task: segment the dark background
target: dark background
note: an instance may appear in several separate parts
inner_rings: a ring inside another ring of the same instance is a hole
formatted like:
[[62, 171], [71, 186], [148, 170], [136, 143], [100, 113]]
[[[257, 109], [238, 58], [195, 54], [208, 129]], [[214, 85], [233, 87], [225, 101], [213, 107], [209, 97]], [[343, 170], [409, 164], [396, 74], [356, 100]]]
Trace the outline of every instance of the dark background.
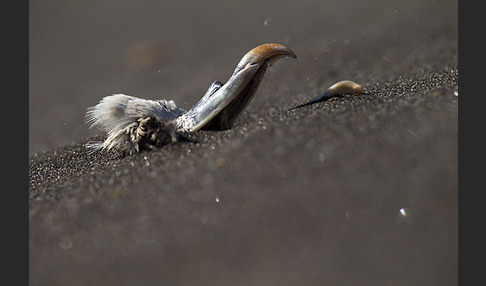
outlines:
[[[31, 285], [323, 285], [457, 285], [457, 110], [459, 98], [457, 60], [458, 40], [457, 1], [373, 1], [219, 1], [162, 3], [158, 1], [55, 1], [29, 2], [29, 278]], [[226, 81], [241, 57], [254, 46], [269, 42], [283, 43], [297, 54], [298, 60], [282, 59], [269, 69], [254, 100], [228, 132], [198, 132], [193, 137], [200, 143], [184, 143], [126, 158], [113, 154], [86, 155], [82, 144], [101, 134], [83, 123], [86, 108], [97, 103], [103, 96], [120, 92], [144, 98], [173, 100], [186, 110], [199, 99], [213, 80]], [[365, 95], [350, 96], [290, 112], [285, 110], [310, 99], [335, 82], [346, 78], [364, 86]]]

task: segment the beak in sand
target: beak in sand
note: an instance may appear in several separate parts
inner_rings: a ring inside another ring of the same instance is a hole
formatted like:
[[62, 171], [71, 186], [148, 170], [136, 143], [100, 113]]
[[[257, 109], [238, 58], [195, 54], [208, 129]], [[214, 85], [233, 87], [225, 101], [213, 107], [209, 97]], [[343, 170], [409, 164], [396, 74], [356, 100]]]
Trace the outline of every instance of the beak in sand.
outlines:
[[317, 103], [328, 100], [328, 99], [341, 96], [345, 94], [359, 94], [363, 93], [363, 88], [358, 84], [352, 81], [348, 80], [344, 80], [334, 84], [330, 87], [323, 93], [303, 104], [297, 106], [288, 110], [292, 110], [298, 108], [299, 108]]

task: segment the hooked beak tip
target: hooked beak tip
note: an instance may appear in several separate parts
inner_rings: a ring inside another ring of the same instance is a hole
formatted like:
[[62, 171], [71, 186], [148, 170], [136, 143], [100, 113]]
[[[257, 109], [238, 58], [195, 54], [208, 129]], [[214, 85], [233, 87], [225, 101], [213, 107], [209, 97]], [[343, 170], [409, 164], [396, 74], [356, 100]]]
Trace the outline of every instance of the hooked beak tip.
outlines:
[[269, 43], [258, 46], [249, 51], [240, 61], [236, 68], [235, 72], [239, 71], [243, 68], [249, 64], [254, 65], [260, 65], [264, 63], [268, 63], [271, 64], [280, 58], [285, 57], [290, 57], [296, 59], [297, 57], [294, 52], [285, 46], [280, 44], [273, 43]]
[[247, 55], [251, 54], [257, 57], [257, 58], [266, 59], [276, 57], [290, 57], [296, 59], [297, 57], [294, 52], [290, 50], [290, 49], [283, 45], [274, 43], [270, 43], [268, 44], [264, 44], [256, 47], [251, 50], [247, 53]]

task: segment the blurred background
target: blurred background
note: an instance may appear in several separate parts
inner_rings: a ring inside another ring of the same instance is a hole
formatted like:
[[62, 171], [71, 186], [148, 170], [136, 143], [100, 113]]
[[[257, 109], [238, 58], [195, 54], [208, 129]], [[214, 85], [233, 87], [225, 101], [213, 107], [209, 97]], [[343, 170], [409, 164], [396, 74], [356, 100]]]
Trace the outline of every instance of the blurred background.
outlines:
[[[66, 0], [29, 1], [29, 33], [29, 282], [36, 285], [457, 285], [458, 232], [457, 185], [457, 107], [458, 103], [457, 72], [458, 27], [457, 0], [312, 0], [246, 1]], [[257, 45], [271, 42], [284, 44], [296, 53], [298, 60], [282, 59], [268, 70], [256, 96], [229, 131], [196, 133], [198, 144], [174, 144], [153, 152], [122, 158], [111, 158], [109, 153], [86, 155], [81, 143], [85, 138], [102, 134], [83, 123], [86, 109], [112, 93], [123, 93], [149, 99], [172, 99], [185, 110], [197, 102], [214, 80], [226, 81], [243, 55]], [[287, 109], [310, 99], [335, 82], [347, 78], [362, 84], [370, 92], [287, 113]]]
[[[332, 83], [333, 79], [351, 78], [366, 81], [394, 79], [410, 69], [430, 69], [439, 64], [457, 63], [457, 58], [450, 58], [450, 49], [457, 51], [457, 1], [444, 0], [390, 1], [329, 0], [269, 1], [245, 0], [229, 1], [215, 0], [205, 1], [109, 0], [101, 1], [45, 0], [29, 1], [29, 154], [68, 144], [99, 133], [84, 124], [84, 115], [87, 107], [94, 105], [104, 96], [116, 93], [123, 93], [150, 99], [172, 99], [183, 108], [188, 109], [203, 95], [210, 83], [215, 80], [226, 81], [241, 57], [253, 47], [263, 43], [274, 42], [286, 45], [298, 55], [298, 61], [281, 61], [275, 68], [282, 71], [292, 69], [290, 80], [307, 83], [295, 90], [295, 94], [313, 95]], [[290, 107], [291, 96], [276, 100], [277, 107]], [[268, 73], [269, 80], [278, 78], [281, 72]], [[446, 56], [439, 51], [447, 51]], [[448, 44], [444, 45], [444, 36]]]

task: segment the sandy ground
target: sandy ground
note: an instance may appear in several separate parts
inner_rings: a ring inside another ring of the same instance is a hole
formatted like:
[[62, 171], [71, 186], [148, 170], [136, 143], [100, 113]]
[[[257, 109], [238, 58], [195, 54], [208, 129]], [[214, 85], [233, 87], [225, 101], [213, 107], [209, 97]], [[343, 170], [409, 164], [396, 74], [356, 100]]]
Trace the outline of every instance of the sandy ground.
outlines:
[[[29, 192], [29, 279], [31, 285], [457, 285], [458, 232], [457, 199], [458, 128], [457, 1], [240, 1], [230, 5], [224, 1], [163, 3], [159, 1], [119, 1], [87, 2], [54, 0], [30, 3]], [[150, 99], [172, 99], [186, 110], [198, 100], [213, 80], [227, 80], [242, 55], [255, 46], [270, 42], [285, 44], [297, 54], [298, 60], [282, 59], [269, 68], [257, 95], [230, 131], [200, 131], [191, 136], [195, 143], [180, 143], [127, 158], [115, 153], [86, 154], [84, 144], [101, 138], [103, 134], [83, 124], [86, 108], [97, 103], [103, 96], [120, 92]], [[335, 82], [347, 78], [362, 84], [365, 94], [340, 98], [290, 112], [286, 110], [313, 97]]]

